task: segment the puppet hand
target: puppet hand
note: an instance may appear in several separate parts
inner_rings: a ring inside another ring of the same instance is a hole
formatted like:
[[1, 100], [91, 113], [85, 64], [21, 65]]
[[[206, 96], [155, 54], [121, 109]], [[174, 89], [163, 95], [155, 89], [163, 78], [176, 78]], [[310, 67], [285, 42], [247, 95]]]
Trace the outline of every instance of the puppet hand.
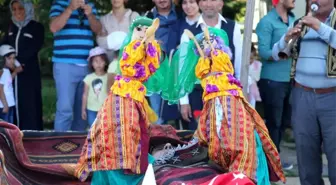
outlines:
[[146, 30], [145, 37], [142, 42], [146, 42], [149, 39], [153, 39], [155, 37], [155, 33], [156, 31], [159, 27], [160, 22], [158, 18], [156, 18], [153, 22], [151, 26]]

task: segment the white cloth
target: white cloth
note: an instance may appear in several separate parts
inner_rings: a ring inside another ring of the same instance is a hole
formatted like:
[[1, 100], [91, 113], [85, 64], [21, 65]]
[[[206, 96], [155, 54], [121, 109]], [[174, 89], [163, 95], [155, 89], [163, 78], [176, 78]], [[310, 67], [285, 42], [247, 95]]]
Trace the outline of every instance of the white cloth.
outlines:
[[259, 61], [254, 61], [249, 67], [248, 86], [247, 91], [250, 105], [255, 109], [256, 101], [261, 101], [261, 99], [258, 87], [257, 88], [257, 83], [260, 79], [260, 75], [262, 67], [262, 63]]
[[249, 80], [248, 84], [249, 86], [253, 83], [255, 83], [259, 81], [260, 80], [260, 76], [262, 67], [262, 63], [259, 61], [254, 61], [251, 65], [250, 63], [249, 70], [249, 77], [248, 81]]
[[142, 181], [142, 185], [156, 185], [155, 175], [154, 172], [153, 165], [151, 164], [149, 164], [146, 171], [143, 182]]
[[107, 45], [109, 50], [111, 50], [116, 51], [120, 49], [127, 35], [125, 32], [121, 31], [118, 31], [110, 33], [107, 37]]
[[[216, 128], [217, 134], [220, 140], [221, 139], [222, 139], [220, 132], [222, 124], [223, 116], [223, 108], [221, 103], [218, 97], [216, 97], [215, 100], [215, 105], [216, 121]], [[229, 132], [231, 132], [230, 130]]]
[[[235, 77], [238, 79], [240, 79], [241, 66], [242, 60], [241, 62], [242, 52], [242, 37], [240, 28], [239, 24], [236, 23], [234, 29], [233, 42], [235, 49], [235, 65], [234, 63]], [[220, 29], [222, 25], [222, 21], [226, 23], [228, 23], [227, 22], [224, 17], [220, 14], [219, 15], [218, 23], [214, 27]], [[180, 99], [180, 104], [182, 105], [189, 104], [189, 101], [188, 94]], [[202, 16], [201, 15], [196, 25], [196, 27], [200, 26], [200, 24], [202, 24], [206, 25], [206, 24]], [[184, 42], [189, 42], [189, 38], [184, 34], [181, 37], [181, 44]]]
[[[4, 88], [4, 92], [8, 106], [9, 107], [15, 106], [14, 93], [13, 85], [12, 82], [13, 82], [10, 71], [8, 69], [4, 68], [3, 70], [3, 74], [1, 76], [0, 80], [0, 84], [2, 84]], [[2, 108], [4, 107], [2, 102], [0, 100], [0, 108]]]

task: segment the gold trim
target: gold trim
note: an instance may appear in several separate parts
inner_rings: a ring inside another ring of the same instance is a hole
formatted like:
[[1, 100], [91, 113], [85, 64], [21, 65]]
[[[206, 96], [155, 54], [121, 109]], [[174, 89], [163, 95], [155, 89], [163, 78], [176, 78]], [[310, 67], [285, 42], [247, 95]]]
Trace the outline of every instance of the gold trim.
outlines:
[[[330, 78], [336, 78], [336, 56], [334, 55], [335, 49], [330, 46], [328, 48], [327, 68], [327, 76]], [[330, 26], [334, 29], [336, 20], [336, 12], [335, 10], [332, 16], [331, 22]]]

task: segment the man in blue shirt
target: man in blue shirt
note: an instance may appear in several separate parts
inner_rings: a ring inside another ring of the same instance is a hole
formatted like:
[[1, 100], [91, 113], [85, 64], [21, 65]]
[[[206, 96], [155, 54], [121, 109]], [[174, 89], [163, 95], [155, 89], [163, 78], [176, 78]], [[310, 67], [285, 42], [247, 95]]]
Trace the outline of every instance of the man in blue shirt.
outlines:
[[[284, 130], [286, 125], [289, 125], [291, 120], [290, 116], [291, 112], [289, 101], [291, 87], [290, 82], [290, 70], [292, 59], [290, 58], [276, 62], [272, 57], [272, 47], [282, 36], [287, 30], [290, 25], [294, 22], [295, 18], [291, 10], [295, 7], [294, 0], [289, 0], [279, 1], [273, 0], [274, 8], [265, 16], [260, 21], [257, 26], [256, 31], [258, 38], [258, 48], [262, 63], [261, 80], [257, 83], [260, 89], [260, 93], [264, 108], [264, 113], [267, 127], [271, 137], [279, 152], [280, 152], [280, 144]], [[294, 167], [292, 164], [283, 163], [283, 168], [288, 170]]]
[[83, 0], [54, 0], [50, 13], [51, 22], [50, 25], [50, 29], [54, 34], [54, 44], [52, 62], [54, 63], [53, 70], [57, 93], [57, 107], [54, 126], [55, 131], [66, 131], [70, 130], [83, 131], [87, 128], [87, 122], [81, 119], [81, 109], [83, 89], [83, 78], [88, 74], [87, 60], [90, 49], [94, 46], [93, 36], [93, 32], [97, 34], [103, 29], [97, 17], [97, 11], [92, 3], [87, 2]]
[[[319, 3], [320, 6], [314, 17], [310, 14], [302, 18], [294, 28], [289, 29], [287, 33], [273, 46], [273, 58], [279, 61], [279, 52], [285, 52], [289, 56], [293, 56], [296, 62], [293, 63], [294, 79], [294, 87], [292, 91], [292, 113], [293, 125], [296, 147], [299, 173], [301, 185], [323, 185], [322, 174], [322, 153], [321, 146], [322, 142], [328, 163], [328, 174], [331, 185], [336, 185], [336, 100], [336, 50], [336, 33], [335, 29], [336, 17], [336, 12], [334, 6], [334, 0], [311, 0], [310, 3]], [[291, 51], [288, 46], [291, 39], [298, 41], [298, 47]]]
[[[172, 51], [177, 47], [179, 40], [178, 31], [176, 27], [177, 19], [181, 16], [180, 12], [175, 9], [175, 5], [173, 4], [172, 0], [153, 0], [155, 6], [150, 13], [147, 13], [147, 16], [151, 18], [159, 18], [160, 22], [160, 26], [156, 32], [156, 38], [161, 42], [161, 46], [166, 55], [169, 56]], [[160, 95], [154, 94], [149, 97], [151, 106], [155, 112], [159, 115], [159, 119], [156, 124], [161, 124], [165, 121], [162, 119], [169, 120], [176, 120], [180, 118], [180, 114], [176, 105], [169, 105], [161, 99]], [[164, 105], [161, 104], [164, 103]]]

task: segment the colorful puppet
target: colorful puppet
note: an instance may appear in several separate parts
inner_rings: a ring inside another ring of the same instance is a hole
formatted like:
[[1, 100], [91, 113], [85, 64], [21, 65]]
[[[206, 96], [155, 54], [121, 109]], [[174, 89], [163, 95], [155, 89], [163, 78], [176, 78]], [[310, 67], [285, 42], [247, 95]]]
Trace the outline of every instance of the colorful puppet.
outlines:
[[282, 170], [279, 154], [270, 137], [263, 120], [244, 98], [241, 84], [234, 76], [234, 69], [231, 62], [232, 55], [230, 50], [228, 37], [225, 31], [214, 28], [209, 28], [203, 27], [204, 32], [195, 37], [191, 32], [185, 29], [185, 34], [189, 35], [190, 41], [188, 44], [188, 52], [181, 58], [178, 50], [175, 58], [170, 65], [170, 74], [174, 74], [174, 78], [167, 78], [162, 96], [171, 103], [176, 103], [179, 99], [192, 91], [195, 84], [199, 80], [204, 91], [203, 96], [204, 106], [200, 116], [198, 128], [195, 135], [200, 144], [208, 146], [208, 151], [210, 159], [220, 165], [226, 170], [230, 172], [241, 172], [259, 185], [270, 185], [270, 180], [275, 181], [281, 180], [285, 183], [285, 177]]
[[[122, 48], [122, 54], [119, 62], [121, 74], [117, 76], [110, 93], [90, 130], [80, 158], [75, 170], [75, 174], [81, 181], [85, 181], [91, 172], [93, 172], [92, 184], [138, 184], [142, 179], [145, 173], [149, 163], [154, 162], [153, 157], [148, 154], [149, 148], [149, 143], [148, 128], [150, 123], [155, 121], [156, 116], [149, 106], [145, 97], [148, 89], [143, 83], [159, 69], [161, 57], [161, 50], [158, 42], [153, 38], [159, 24], [159, 19], [153, 20], [143, 17], [138, 17], [132, 24], [130, 28], [130, 33], [127, 37]], [[153, 93], [155, 88], [160, 89], [155, 83], [163, 83], [158, 81], [159, 78], [154, 78], [149, 85]]]

